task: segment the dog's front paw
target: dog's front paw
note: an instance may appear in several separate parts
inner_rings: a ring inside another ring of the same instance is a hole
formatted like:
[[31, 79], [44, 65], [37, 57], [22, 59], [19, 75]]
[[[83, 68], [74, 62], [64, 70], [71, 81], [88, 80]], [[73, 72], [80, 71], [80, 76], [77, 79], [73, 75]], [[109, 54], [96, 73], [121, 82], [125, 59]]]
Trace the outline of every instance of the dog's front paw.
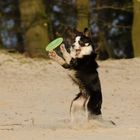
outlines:
[[56, 52], [54, 51], [50, 51], [52, 52], [48, 52], [50, 53], [48, 54], [51, 59], [55, 59], [56, 55]]
[[66, 52], [66, 49], [64, 44], [61, 44], [60, 47], [61, 52], [64, 53]]
[[49, 51], [49, 57], [53, 60], [57, 62], [61, 65], [65, 64], [65, 62], [63, 58], [62, 58], [58, 55], [57, 54], [55, 51], [51, 51], [50, 53]]
[[61, 44], [60, 47], [60, 49], [67, 64], [69, 64], [71, 60], [71, 56], [70, 55], [67, 51], [64, 44]]

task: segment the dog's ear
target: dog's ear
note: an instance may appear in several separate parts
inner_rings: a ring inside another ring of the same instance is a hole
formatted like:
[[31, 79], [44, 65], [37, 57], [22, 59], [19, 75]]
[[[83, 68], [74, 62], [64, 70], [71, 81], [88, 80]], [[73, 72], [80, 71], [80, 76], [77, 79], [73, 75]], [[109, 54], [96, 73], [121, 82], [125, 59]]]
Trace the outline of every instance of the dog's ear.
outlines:
[[75, 35], [76, 36], [81, 36], [83, 33], [79, 31], [75, 28], [74, 27], [73, 32]]
[[83, 32], [83, 33], [86, 37], [90, 37], [91, 39], [92, 34], [91, 36], [91, 31], [87, 28], [85, 28]]
[[75, 39], [76, 36], [84, 34], [80, 32], [75, 28], [72, 28], [68, 26], [68, 27], [65, 28], [65, 36], [71, 39]]
[[79, 32], [75, 29], [69, 26], [66, 26], [63, 31], [63, 35], [65, 44], [67, 44], [67, 46], [71, 46], [73, 43], [75, 39], [75, 38]]

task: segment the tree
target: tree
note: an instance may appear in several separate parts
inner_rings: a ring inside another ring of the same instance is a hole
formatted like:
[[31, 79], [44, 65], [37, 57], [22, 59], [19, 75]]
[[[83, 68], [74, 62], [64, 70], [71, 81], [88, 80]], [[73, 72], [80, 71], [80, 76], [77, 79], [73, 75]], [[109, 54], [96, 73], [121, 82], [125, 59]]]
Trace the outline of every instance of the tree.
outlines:
[[77, 28], [79, 31], [83, 31], [84, 28], [89, 26], [89, 0], [76, 0], [77, 10]]
[[[133, 53], [131, 37], [132, 18], [133, 16], [132, 2], [131, 0], [119, 1], [107, 0], [101, 1], [103, 0], [97, 0], [96, 3], [96, 7], [93, 7], [93, 13], [97, 13], [97, 16], [94, 18], [91, 19], [97, 19], [92, 21], [92, 25], [96, 23], [96, 25], [98, 28], [98, 34], [96, 35], [98, 39], [99, 57], [100, 59], [113, 58], [129, 58], [133, 57]], [[93, 14], [93, 16], [96, 15], [96, 14]]]
[[140, 0], [133, 0], [134, 10], [134, 15], [133, 24], [132, 35], [133, 43], [134, 55], [135, 57], [140, 56], [140, 26], [139, 28], [140, 24], [140, 17], [139, 19], [140, 15]]
[[25, 45], [25, 51], [30, 55], [28, 56], [35, 57], [45, 57], [47, 56], [45, 50], [45, 46], [48, 44], [49, 40], [48, 29], [47, 18], [45, 12], [45, 8], [42, 0], [20, 0], [20, 5], [19, 3], [21, 17], [22, 27], [25, 39], [24, 41]]
[[100, 30], [98, 34], [99, 41], [98, 42], [99, 56], [98, 54], [99, 59], [107, 59], [109, 56], [109, 58], [113, 58], [114, 57], [113, 55], [113, 51], [110, 46], [109, 48], [108, 45], [108, 44], [106, 36], [107, 36], [107, 30], [108, 30], [106, 25], [104, 23], [110, 22], [108, 21], [112, 18], [109, 17], [110, 9], [99, 9], [98, 11], [98, 7], [107, 6], [105, 5], [109, 6], [110, 4], [110, 0], [106, 0], [102, 1], [103, 0], [97, 0], [96, 3], [96, 7], [98, 18], [97, 16], [97, 21], [96, 21], [99, 27], [99, 31]]

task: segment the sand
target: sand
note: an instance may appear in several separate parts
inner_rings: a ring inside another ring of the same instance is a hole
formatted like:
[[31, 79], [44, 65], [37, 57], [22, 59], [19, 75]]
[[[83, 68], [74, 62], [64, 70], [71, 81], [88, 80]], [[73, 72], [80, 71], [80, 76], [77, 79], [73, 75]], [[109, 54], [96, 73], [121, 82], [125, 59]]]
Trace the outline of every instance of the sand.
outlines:
[[125, 60], [116, 60], [98, 61], [100, 66], [98, 70], [101, 82], [103, 95], [103, 102], [102, 111], [104, 120], [111, 120], [115, 122], [117, 126], [114, 126], [109, 123], [102, 122], [95, 120], [87, 122], [83, 122], [72, 124], [70, 123], [69, 110], [70, 102], [78, 91], [78, 87], [76, 87], [67, 75], [67, 71], [56, 63], [50, 60], [38, 59], [33, 59], [27, 58], [19, 54], [9, 54], [2, 51], [0, 54], [0, 140], [94, 140], [125, 140], [140, 140], [140, 58], [137, 58]]

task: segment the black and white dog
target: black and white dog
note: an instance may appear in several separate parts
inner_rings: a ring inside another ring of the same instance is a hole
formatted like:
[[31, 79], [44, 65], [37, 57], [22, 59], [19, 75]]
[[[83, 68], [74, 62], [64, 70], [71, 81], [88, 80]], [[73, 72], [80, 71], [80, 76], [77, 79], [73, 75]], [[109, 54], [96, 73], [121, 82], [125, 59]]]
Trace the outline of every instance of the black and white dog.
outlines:
[[95, 59], [96, 59], [96, 55], [94, 46], [90, 37], [89, 38], [86, 34], [79, 32], [77, 32], [74, 37], [74, 41], [71, 45], [70, 49], [70, 53], [67, 51], [64, 44], [61, 44], [60, 48], [63, 55], [63, 58], [58, 55], [55, 51], [50, 52], [49, 54], [50, 58], [51, 58], [56, 61], [65, 68], [70, 70], [70, 76], [75, 83], [79, 86], [80, 91], [72, 101], [70, 107], [71, 121], [74, 121], [75, 115], [74, 117], [75, 112], [79, 110], [83, 110], [85, 112], [87, 120], [92, 119], [95, 117], [100, 117], [101, 115], [102, 95], [100, 82], [97, 70], [98, 66]]

